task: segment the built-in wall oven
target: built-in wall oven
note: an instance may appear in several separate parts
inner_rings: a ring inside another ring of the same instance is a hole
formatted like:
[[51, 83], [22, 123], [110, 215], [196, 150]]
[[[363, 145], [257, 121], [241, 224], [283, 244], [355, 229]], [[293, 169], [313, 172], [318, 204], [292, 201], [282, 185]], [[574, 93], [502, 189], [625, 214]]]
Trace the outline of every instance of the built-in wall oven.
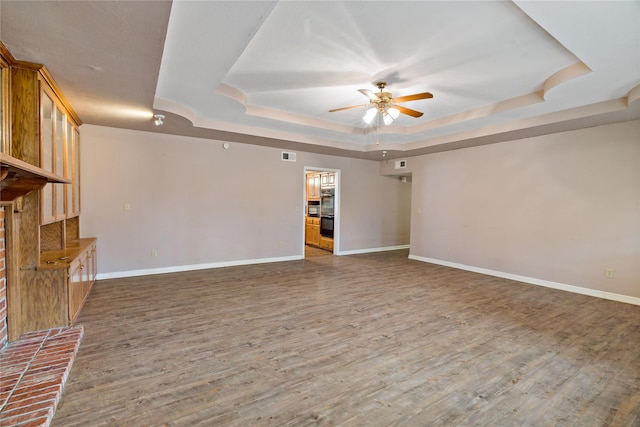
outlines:
[[321, 218], [320, 231], [321, 236], [332, 238], [334, 237], [334, 216], [322, 216]]
[[335, 194], [335, 188], [326, 188], [321, 190], [321, 216], [334, 216]]
[[320, 233], [323, 237], [333, 238], [334, 234], [334, 217], [335, 195], [335, 188], [321, 188], [321, 199], [320, 210], [321, 214]]

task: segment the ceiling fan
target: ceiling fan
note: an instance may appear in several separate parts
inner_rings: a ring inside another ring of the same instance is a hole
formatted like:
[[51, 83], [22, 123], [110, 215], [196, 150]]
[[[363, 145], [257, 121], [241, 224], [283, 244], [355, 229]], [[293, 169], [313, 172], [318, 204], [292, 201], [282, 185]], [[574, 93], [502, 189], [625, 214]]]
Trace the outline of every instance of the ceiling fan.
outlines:
[[379, 113], [382, 117], [385, 125], [389, 125], [398, 117], [400, 113], [411, 116], [416, 118], [421, 117], [424, 113], [398, 105], [397, 103], [407, 102], [417, 100], [433, 98], [433, 94], [426, 92], [393, 98], [391, 93], [383, 91], [388, 83], [382, 81], [376, 82], [379, 92], [375, 93], [368, 89], [359, 89], [358, 91], [368, 97], [370, 101], [369, 104], [360, 105], [345, 107], [329, 110], [329, 112], [334, 112], [369, 106], [369, 108], [362, 119], [369, 125]]

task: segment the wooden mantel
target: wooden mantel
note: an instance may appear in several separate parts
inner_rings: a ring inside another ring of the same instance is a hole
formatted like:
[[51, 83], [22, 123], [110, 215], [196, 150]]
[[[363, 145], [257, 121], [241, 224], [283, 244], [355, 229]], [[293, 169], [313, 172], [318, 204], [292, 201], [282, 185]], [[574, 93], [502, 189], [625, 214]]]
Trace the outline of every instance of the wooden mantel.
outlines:
[[71, 180], [49, 172], [25, 162], [3, 153], [0, 153], [0, 201], [12, 201], [33, 191], [41, 189], [48, 183], [57, 183], [70, 184]]

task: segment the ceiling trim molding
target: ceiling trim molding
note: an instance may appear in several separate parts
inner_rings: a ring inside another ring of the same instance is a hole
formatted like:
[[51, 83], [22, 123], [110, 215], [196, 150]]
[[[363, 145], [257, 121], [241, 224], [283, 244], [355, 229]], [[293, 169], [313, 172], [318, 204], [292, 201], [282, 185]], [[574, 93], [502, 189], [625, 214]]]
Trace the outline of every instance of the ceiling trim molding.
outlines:
[[[564, 83], [586, 74], [592, 71], [587, 65], [580, 61], [553, 73], [543, 82], [541, 90], [451, 115], [435, 119], [419, 124], [408, 127], [404, 126], [384, 126], [377, 129], [378, 134], [391, 135], [411, 135], [480, 118], [489, 116], [506, 111], [524, 107], [545, 101], [546, 94], [552, 89]], [[331, 122], [251, 104], [247, 100], [247, 95], [240, 90], [224, 83], [220, 83], [214, 92], [232, 99], [242, 105], [247, 115], [269, 119], [288, 123], [330, 130], [347, 134], [366, 134], [375, 132], [373, 127], [360, 127], [341, 125]]]
[[547, 79], [545, 81], [543, 85], [543, 96], [546, 96], [547, 92], [559, 85], [586, 74], [593, 71], [585, 64], [581, 61], [578, 62], [563, 69], [555, 73]]
[[633, 103], [640, 99], [640, 84], [639, 84], [633, 88], [628, 92], [627, 99], [627, 105], [629, 106]]
[[347, 134], [352, 134], [361, 133], [359, 128], [339, 124], [327, 121], [315, 119], [310, 117], [269, 108], [262, 106], [250, 104], [247, 100], [247, 95], [238, 89], [224, 83], [220, 83], [215, 90], [216, 93], [227, 97], [237, 102], [243, 106], [246, 114], [251, 116], [264, 118], [294, 124], [330, 130]]

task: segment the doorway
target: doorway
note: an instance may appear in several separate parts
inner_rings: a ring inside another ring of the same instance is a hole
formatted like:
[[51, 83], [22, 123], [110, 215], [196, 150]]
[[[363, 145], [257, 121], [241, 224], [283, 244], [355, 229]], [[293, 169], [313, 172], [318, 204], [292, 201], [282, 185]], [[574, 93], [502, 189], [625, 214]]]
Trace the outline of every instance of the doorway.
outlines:
[[303, 221], [302, 253], [304, 258], [331, 255], [338, 253], [340, 238], [340, 170], [306, 166], [304, 170]]

